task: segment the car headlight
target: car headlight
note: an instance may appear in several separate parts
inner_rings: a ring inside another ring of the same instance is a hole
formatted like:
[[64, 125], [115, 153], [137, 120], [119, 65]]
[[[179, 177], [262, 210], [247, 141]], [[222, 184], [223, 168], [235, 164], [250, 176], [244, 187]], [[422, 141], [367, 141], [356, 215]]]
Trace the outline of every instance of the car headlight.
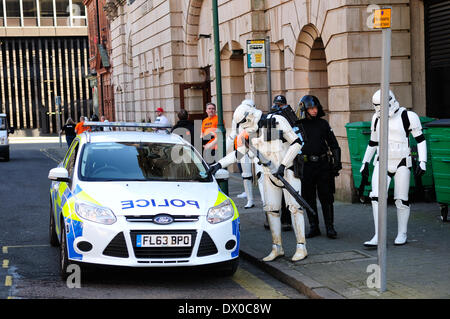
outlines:
[[208, 210], [207, 217], [207, 221], [212, 224], [214, 224], [222, 222], [227, 220], [233, 217], [234, 215], [234, 209], [232, 204], [230, 200], [229, 199], [216, 206], [212, 207]]
[[75, 211], [77, 215], [84, 219], [98, 223], [104, 224], [106, 225], [110, 225], [116, 222], [116, 217], [110, 209], [103, 207], [98, 206], [90, 203], [82, 202], [76, 202], [75, 205]]

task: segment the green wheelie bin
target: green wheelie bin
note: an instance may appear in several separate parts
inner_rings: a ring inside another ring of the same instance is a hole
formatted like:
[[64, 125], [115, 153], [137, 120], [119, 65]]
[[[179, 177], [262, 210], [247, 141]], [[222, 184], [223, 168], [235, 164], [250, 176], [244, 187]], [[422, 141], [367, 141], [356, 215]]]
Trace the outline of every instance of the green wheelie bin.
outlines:
[[410, 133], [409, 140], [413, 165], [411, 172], [410, 187], [410, 194], [414, 191], [414, 195], [416, 199], [424, 199], [430, 202], [434, 195], [434, 190], [433, 167], [431, 159], [429, 139], [428, 129], [427, 124], [435, 120], [434, 118], [426, 117], [420, 117], [422, 127], [422, 131], [425, 137], [427, 145], [427, 161], [426, 172], [422, 177], [418, 177], [414, 175], [414, 170], [418, 164], [417, 143], [413, 136]]
[[[347, 133], [349, 150], [351, 163], [352, 173], [355, 188], [357, 189], [361, 186], [362, 177], [360, 171], [361, 166], [362, 162], [368, 143], [370, 139], [371, 131], [370, 129], [371, 123], [366, 121], [356, 122], [348, 123], [345, 125]], [[371, 190], [371, 178], [373, 170], [372, 162], [369, 166], [369, 176], [368, 185], [360, 191], [361, 193], [358, 192], [359, 199], [364, 203], [364, 198], [368, 196]]]
[[435, 121], [431, 122], [426, 125], [428, 130], [426, 138], [430, 145], [429, 147], [431, 154], [431, 160], [433, 168], [433, 175], [435, 184], [436, 200], [440, 205], [441, 213], [441, 217], [444, 222], [448, 221], [448, 206], [450, 202], [450, 119], [440, 119]]

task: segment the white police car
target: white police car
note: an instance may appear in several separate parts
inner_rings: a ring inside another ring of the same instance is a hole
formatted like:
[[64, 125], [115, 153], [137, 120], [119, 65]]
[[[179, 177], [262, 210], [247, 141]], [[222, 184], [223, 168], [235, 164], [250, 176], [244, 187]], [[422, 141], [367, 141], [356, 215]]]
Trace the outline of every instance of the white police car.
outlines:
[[[64, 279], [68, 276], [67, 269], [70, 263], [141, 267], [158, 267], [191, 266], [213, 264], [226, 275], [231, 275], [237, 270], [239, 253], [239, 214], [233, 201], [220, 190], [216, 178], [228, 178], [228, 172], [224, 170], [217, 172], [214, 178], [207, 173], [207, 165], [196, 150], [179, 135], [145, 132], [116, 131], [112, 132], [85, 132], [75, 138], [62, 162], [48, 173], [52, 181], [50, 191], [50, 243], [54, 246], [60, 246], [60, 256], [61, 274]], [[85, 122], [92, 127], [101, 123]], [[116, 122], [107, 126], [125, 126]], [[138, 127], [145, 124], [135, 123]]]

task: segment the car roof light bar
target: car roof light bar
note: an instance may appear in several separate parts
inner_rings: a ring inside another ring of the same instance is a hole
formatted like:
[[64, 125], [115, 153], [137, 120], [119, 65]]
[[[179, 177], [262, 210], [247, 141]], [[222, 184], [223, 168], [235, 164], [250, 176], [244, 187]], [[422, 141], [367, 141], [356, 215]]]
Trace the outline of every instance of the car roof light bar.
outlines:
[[169, 129], [173, 127], [171, 125], [167, 125], [155, 123], [148, 123], [126, 122], [103, 122], [85, 121], [84, 123], [83, 121], [83, 126], [98, 127], [118, 127], [139, 128], [143, 128], [164, 129]]

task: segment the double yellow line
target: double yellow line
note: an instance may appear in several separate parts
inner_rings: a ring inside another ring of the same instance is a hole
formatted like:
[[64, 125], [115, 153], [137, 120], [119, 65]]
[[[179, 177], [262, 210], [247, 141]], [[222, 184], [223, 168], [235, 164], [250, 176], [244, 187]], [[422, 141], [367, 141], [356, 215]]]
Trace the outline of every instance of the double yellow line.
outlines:
[[[2, 253], [6, 255], [8, 252], [10, 248], [21, 248], [40, 247], [46, 247], [50, 245], [17, 245], [15, 246], [3, 246], [2, 249]], [[8, 287], [12, 287], [13, 279], [11, 275], [6, 275], [4, 283], [4, 286]], [[8, 259], [3, 259], [2, 262], [2, 268], [4, 269], [8, 269], [10, 263]], [[8, 295], [8, 299], [12, 299], [13, 297]]]
[[[9, 287], [13, 286], [12, 285], [12, 276], [8, 275], [6, 275], [4, 283], [4, 286]], [[2, 262], [2, 268], [4, 269], [8, 269], [9, 267], [9, 260], [7, 259], [3, 259]], [[7, 247], [5, 245], [2, 249], [3, 254], [6, 254], [8, 251]], [[8, 295], [8, 299], [10, 299], [13, 297], [9, 296]]]
[[290, 299], [266, 283], [265, 282], [249, 272], [241, 268], [238, 268], [232, 279], [237, 283], [243, 288], [254, 295], [260, 299]]

